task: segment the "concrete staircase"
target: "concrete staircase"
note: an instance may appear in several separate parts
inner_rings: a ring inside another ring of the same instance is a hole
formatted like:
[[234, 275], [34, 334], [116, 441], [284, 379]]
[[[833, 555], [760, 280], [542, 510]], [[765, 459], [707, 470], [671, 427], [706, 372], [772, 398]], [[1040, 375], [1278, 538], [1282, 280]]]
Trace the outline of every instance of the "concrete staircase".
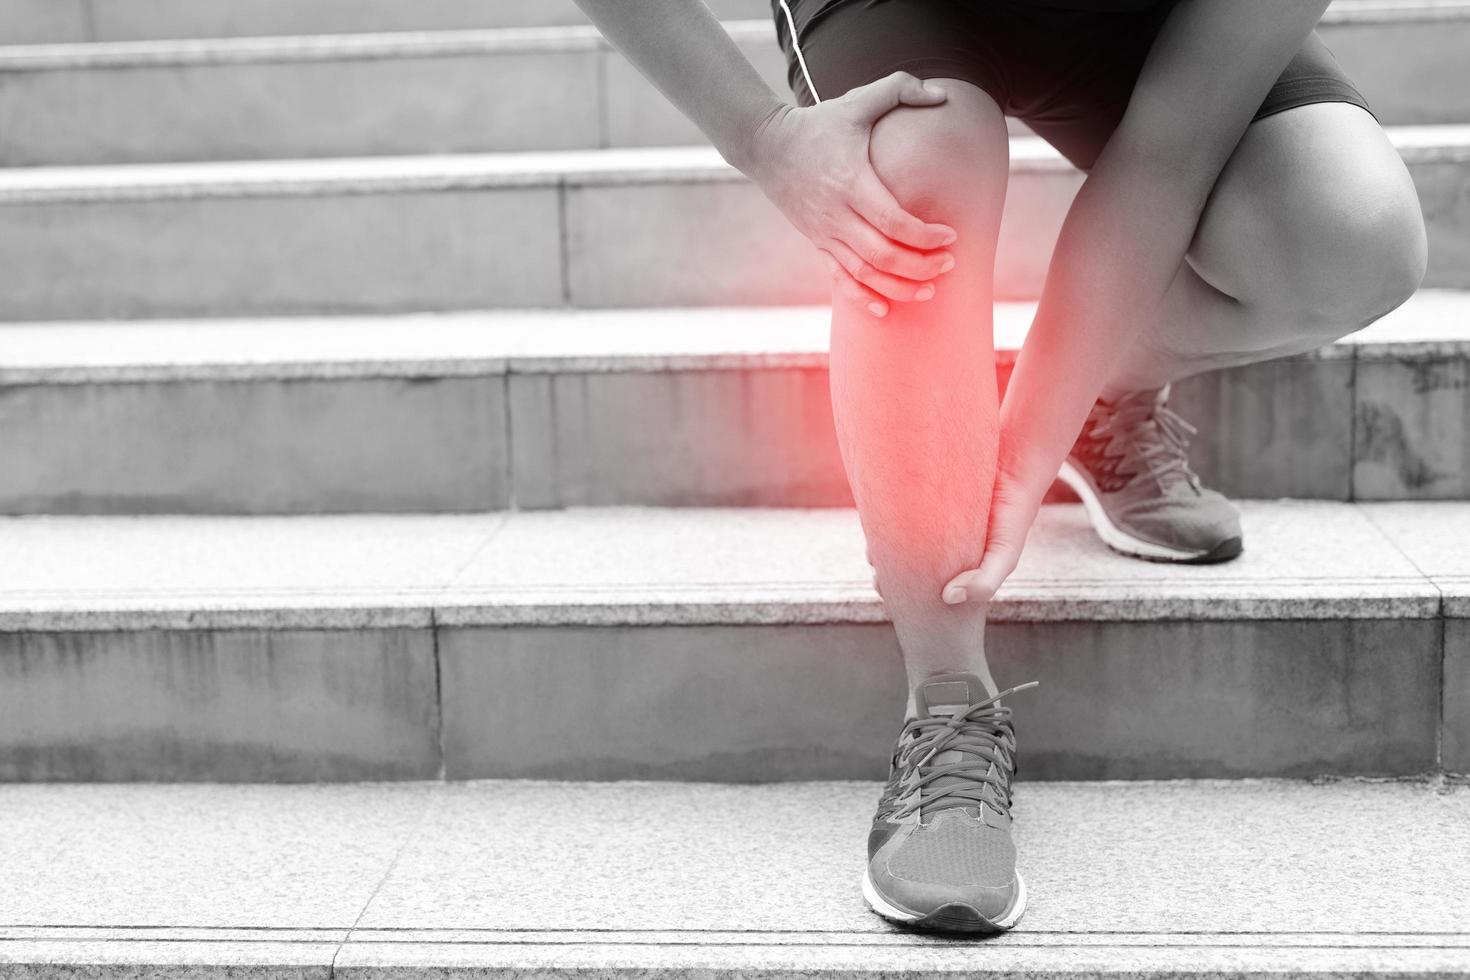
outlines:
[[[0, 258], [0, 644], [0, 903], [0, 976], [603, 976], [992, 975], [1470, 974], [1465, 773], [1470, 773], [1470, 284], [1470, 0], [1338, 0], [1321, 29], [1409, 161], [1431, 230], [1428, 288], [1372, 328], [1313, 354], [1190, 380], [1174, 401], [1201, 429], [1193, 459], [1208, 481], [1244, 501], [1247, 554], [1221, 568], [1162, 568], [1112, 556], [1073, 503], [1048, 506], [995, 610], [991, 650], [1003, 683], [1043, 682], [1019, 697], [1021, 855], [1035, 898], [1021, 930], [985, 949], [893, 931], [864, 910], [856, 889], [862, 837], [902, 709], [901, 660], [871, 583], [836, 451], [826, 385], [825, 279], [804, 240], [560, 0], [1, 0]], [[998, 372], [1005, 383], [1079, 174], [1018, 125], [1001, 247]], [[785, 86], [765, 0], [710, 3], [773, 84]]]
[[[0, 845], [8, 880], [47, 888], [0, 890], [0, 917], [0, 939], [0, 971], [13, 976], [371, 978], [634, 976], [668, 978], [725, 977], [1138, 977], [1463, 977], [1470, 951], [1464, 909], [1470, 906], [1470, 882], [1452, 856], [1470, 851], [1470, 793], [1406, 784], [1251, 783], [1029, 784], [1016, 802], [1018, 836], [1032, 902], [1017, 931], [986, 942], [895, 932], [866, 910], [858, 888], [874, 784], [824, 783], [728, 786], [664, 783], [575, 784], [530, 782], [392, 786], [0, 787], [0, 811], [16, 815]], [[1427, 840], [1448, 859], [1416, 863]]]

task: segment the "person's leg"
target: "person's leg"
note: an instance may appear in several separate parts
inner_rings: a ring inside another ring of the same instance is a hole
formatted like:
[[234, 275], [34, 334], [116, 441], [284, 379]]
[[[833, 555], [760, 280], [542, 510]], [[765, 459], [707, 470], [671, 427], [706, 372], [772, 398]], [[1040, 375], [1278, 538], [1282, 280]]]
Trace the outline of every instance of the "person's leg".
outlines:
[[1373, 117], [1358, 106], [1336, 101], [1298, 106], [1252, 122], [1216, 184], [1187, 255], [1157, 317], [1151, 321], [1109, 379], [1113, 393], [1150, 389], [1208, 370], [1266, 360], [1314, 349], [1363, 327], [1402, 304], [1422, 282], [1427, 258], [1425, 230], [1416, 193], [1406, 167]]
[[[1141, 334], [1120, 359], [1059, 475], [1080, 496], [1099, 535], [1115, 550], [1137, 557], [1179, 562], [1228, 561], [1243, 550], [1239, 513], [1223, 496], [1206, 488], [1188, 466], [1187, 447], [1193, 427], [1166, 407], [1169, 382], [1212, 369], [1255, 362], [1309, 350], [1362, 326], [1401, 303], [1421, 279], [1425, 256], [1422, 223], [1411, 181], [1362, 97], [1319, 36], [1309, 37], [1276, 81], [1217, 182], [1189, 250], [1162, 305], [1140, 313]], [[1123, 116], [1136, 75], [1172, 5], [1164, 2], [1143, 15], [1101, 18], [1090, 25], [1107, 57], [1096, 63], [1084, 59], [1068, 84], [1027, 105], [1026, 122], [1079, 168], [1088, 171]]]
[[1026, 908], [1025, 885], [1016, 868], [1010, 809], [1016, 745], [1009, 707], [1000, 705], [984, 653], [985, 608], [944, 604], [940, 595], [949, 576], [979, 559], [984, 548], [998, 446], [998, 405], [991, 330], [993, 264], [1009, 165], [1005, 122], [995, 101], [977, 85], [937, 76], [950, 97], [942, 107], [896, 110], [879, 120], [870, 139], [870, 157], [879, 176], [908, 211], [956, 228], [955, 269], [938, 279], [936, 296], [928, 302], [894, 305], [887, 317], [875, 319], [858, 303], [835, 296], [831, 348], [831, 384], [838, 439], [886, 609], [895, 624], [909, 678], [909, 704], [870, 831], [863, 893], [874, 911], [892, 920], [937, 929], [992, 933], [1013, 927]]
[[862, 305], [834, 292], [830, 363], [831, 391], [839, 444], [886, 609], [894, 623], [913, 690], [929, 675], [950, 671], [974, 672], [995, 693], [984, 655], [984, 607], [944, 604], [940, 593], [949, 576], [979, 560], [984, 546], [998, 438], [998, 409], [991, 329], [994, 256], [1007, 179], [1008, 149], [1004, 116], [989, 95], [968, 82], [939, 78], [950, 97], [942, 107], [899, 108], [881, 119], [873, 131], [869, 152], [876, 171], [904, 207], [925, 220], [942, 221], [957, 229], [956, 267], [936, 281], [937, 294], [928, 302], [894, 304], [886, 318], [874, 318]]

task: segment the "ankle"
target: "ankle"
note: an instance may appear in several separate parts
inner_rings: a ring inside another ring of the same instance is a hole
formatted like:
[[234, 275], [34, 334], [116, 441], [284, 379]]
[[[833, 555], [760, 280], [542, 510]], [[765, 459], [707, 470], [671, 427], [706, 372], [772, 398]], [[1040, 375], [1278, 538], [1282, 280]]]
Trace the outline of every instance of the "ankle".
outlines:
[[993, 696], [1000, 692], [992, 676], [987, 663], [982, 659], [977, 663], [973, 662], [956, 666], [908, 665], [908, 688], [905, 709], [905, 718], [914, 718], [917, 714], [919, 690], [928, 679], [941, 674], [960, 673], [973, 674], [978, 678], [988, 695]]

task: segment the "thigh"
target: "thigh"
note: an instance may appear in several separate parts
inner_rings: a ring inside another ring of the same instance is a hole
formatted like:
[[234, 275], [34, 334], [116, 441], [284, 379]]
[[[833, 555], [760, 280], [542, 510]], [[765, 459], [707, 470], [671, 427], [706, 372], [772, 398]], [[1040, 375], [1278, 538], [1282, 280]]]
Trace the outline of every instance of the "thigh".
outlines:
[[[1089, 171], [1122, 119], [1152, 41], [1173, 2], [1169, 0], [1142, 14], [1108, 16], [1097, 21], [1090, 31], [1097, 50], [1087, 53], [1046, 98], [1026, 107], [1016, 114], [1081, 170]], [[1318, 35], [1311, 33], [1279, 76], [1253, 117], [1253, 123], [1289, 109], [1317, 103], [1350, 103], [1371, 114], [1372, 109]]]

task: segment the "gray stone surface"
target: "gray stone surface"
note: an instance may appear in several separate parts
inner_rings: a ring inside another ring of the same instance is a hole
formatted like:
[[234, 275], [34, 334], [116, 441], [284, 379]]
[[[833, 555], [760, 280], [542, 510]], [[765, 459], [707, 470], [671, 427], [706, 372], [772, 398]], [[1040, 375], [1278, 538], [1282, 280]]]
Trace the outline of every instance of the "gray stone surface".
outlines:
[[[737, 787], [648, 784], [491, 784], [445, 787], [415, 842], [408, 847], [358, 923], [361, 931], [407, 927], [453, 930], [600, 931], [610, 940], [633, 931], [799, 933], [811, 931], [892, 937], [903, 946], [932, 942], [899, 934], [866, 909], [859, 892], [864, 840], [878, 791], [875, 783]], [[997, 944], [1059, 943], [1064, 932], [1095, 941], [1122, 934], [1276, 935], [1327, 932], [1342, 936], [1393, 931], [1449, 936], [1464, 933], [1470, 874], [1462, 863], [1431, 859], [1470, 847], [1465, 790], [1442, 792], [1410, 784], [1313, 786], [1264, 782], [1231, 784], [1021, 785], [1016, 793], [1018, 843], [1033, 902], [1020, 928]]]
[[[10, 778], [380, 778], [448, 774], [749, 779], [869, 776], [891, 737], [900, 682], [892, 633], [874, 593], [852, 511], [594, 509], [457, 517], [181, 518], [11, 518], [0, 523], [0, 618], [8, 677], [0, 702]], [[1017, 680], [1043, 679], [1028, 727], [1035, 775], [1051, 778], [1343, 773], [1404, 774], [1433, 768], [1441, 689], [1441, 590], [1358, 508], [1346, 504], [1252, 503], [1244, 510], [1250, 548], [1241, 560], [1215, 568], [1167, 568], [1118, 557], [1099, 544], [1077, 505], [1046, 509], [1020, 568], [993, 611], [995, 656]], [[559, 690], [568, 717], [547, 731], [536, 691]], [[854, 657], [866, 666], [843, 675], [841, 696], [832, 695], [829, 665]], [[1453, 726], [1459, 709], [1452, 676], [1444, 708]], [[688, 736], [669, 743], [666, 727], [688, 726]]]
[[1015, 699], [1028, 776], [1043, 779], [1106, 779], [1350, 775], [1402, 776], [1435, 769], [1440, 707], [1441, 622], [1433, 620], [1288, 620], [1232, 622], [996, 624], [988, 633], [987, 649], [1003, 685], [1039, 679], [1041, 686]]
[[556, 191], [522, 189], [472, 193], [381, 194], [161, 200], [101, 203], [12, 204], [3, 208], [0, 260], [15, 272], [15, 285], [0, 302], [0, 318], [18, 320], [248, 315], [264, 313], [385, 312], [476, 307], [556, 305], [561, 295]]
[[0, 387], [0, 457], [20, 463], [0, 469], [0, 513], [289, 513], [489, 510], [507, 507], [511, 496], [503, 377], [431, 379], [296, 380], [222, 384], [215, 381]]
[[[17, 283], [0, 304], [3, 319], [131, 318], [333, 312], [357, 313], [528, 306], [760, 305], [822, 301], [827, 282], [810, 244], [708, 147], [583, 152], [99, 168], [17, 168], [0, 175], [0, 201], [6, 206], [0, 254]], [[1040, 289], [1057, 230], [1081, 179], [1058, 155], [1032, 137], [1013, 140], [1011, 178], [1002, 229], [995, 295], [1002, 300], [1034, 297]], [[1470, 174], [1470, 127], [1396, 127], [1391, 134], [1421, 185], [1430, 219], [1431, 286], [1470, 286], [1453, 257], [1470, 249], [1470, 226], [1456, 203]]]
[[828, 278], [810, 244], [751, 183], [723, 180], [718, 183], [653, 183], [621, 187], [570, 188], [566, 200], [566, 240], [570, 302], [583, 307], [623, 307], [713, 305], [774, 305], [823, 302], [829, 295]]
[[561, 149], [595, 146], [602, 125], [599, 102], [599, 51], [592, 49], [513, 51], [464, 55], [451, 51], [421, 57], [408, 43], [400, 57], [362, 57], [349, 48], [336, 60], [290, 58], [291, 48], [253, 61], [194, 60], [188, 48], [171, 64], [138, 63], [8, 72], [0, 103], [11, 134], [0, 160], [9, 165], [145, 163], [155, 161], [222, 160]]
[[[176, 24], [170, 26], [138, 0], [110, 0], [89, 11], [59, 4], [54, 12], [17, 11], [15, 33], [62, 38], [170, 35], [187, 28], [189, 40], [118, 41], [26, 52], [8, 61], [31, 70], [13, 73], [0, 101], [12, 130], [3, 155], [14, 165], [254, 158], [701, 144], [707, 139], [621, 55], [607, 47], [587, 25], [524, 31], [467, 30], [491, 21], [516, 22], [515, 4], [502, 1], [498, 15], [450, 2], [419, 4], [410, 12], [368, 2], [350, 12], [319, 0], [293, 12], [260, 1], [221, 12], [210, 2], [171, 5]], [[1376, 18], [1341, 8], [1329, 12], [1321, 33], [1385, 123], [1450, 123], [1470, 118], [1470, 86], [1463, 81], [1459, 55], [1470, 34], [1470, 14], [1458, 3], [1434, 7], [1381, 5]], [[725, 26], [776, 92], [787, 95], [785, 58], [775, 41], [770, 7], [759, 0], [740, 0], [725, 12], [752, 19], [727, 21]], [[571, 2], [518, 18], [551, 26], [581, 21]], [[310, 36], [312, 31], [394, 30], [397, 34]], [[300, 33], [306, 38], [209, 37], [210, 35]], [[509, 86], [518, 88], [518, 99], [497, 98]]]
[[1470, 168], [1461, 163], [1446, 161], [1425, 161], [1412, 166], [1411, 170], [1419, 196], [1429, 238], [1429, 261], [1425, 283], [1432, 286], [1464, 288], [1470, 287], [1470, 235], [1465, 232], [1470, 225]]
[[1429, 578], [1442, 594], [1445, 614], [1453, 618], [1470, 618], [1470, 512], [1470, 502], [1398, 502], [1362, 504], [1359, 508], [1419, 570]]
[[1363, 511], [1429, 578], [1441, 593], [1444, 613], [1443, 716], [1440, 754], [1442, 767], [1451, 772], [1470, 773], [1470, 546], [1470, 504], [1459, 502], [1400, 502], [1363, 505]]
[[1278, 975], [1282, 969], [1347, 976], [1461, 976], [1470, 966], [1464, 909], [1470, 901], [1470, 871], [1452, 857], [1470, 848], [1467, 789], [1422, 784], [1248, 783], [1021, 784], [1016, 793], [1017, 838], [1031, 905], [1016, 931], [977, 946], [976, 940], [904, 933], [867, 911], [859, 890], [864, 838], [878, 792], [876, 782], [741, 786], [495, 782], [441, 786], [284, 787], [0, 786], [0, 855], [30, 888], [1, 896], [0, 963], [9, 976], [59, 976], [83, 968], [92, 976], [324, 975], [326, 963], [345, 975], [584, 975], [589, 972], [676, 976], [766, 972], [919, 976], [962, 971], [978, 975]]
[[[506, 446], [515, 449], [515, 491], [522, 507], [592, 504], [843, 506], [851, 501], [835, 446], [825, 375], [829, 311], [819, 306], [600, 310], [552, 309], [384, 316], [14, 324], [0, 327], [0, 404], [10, 438], [6, 456], [27, 461], [0, 477], [11, 511], [198, 511], [445, 510], [504, 505], [508, 500]], [[1190, 456], [1208, 483], [1235, 497], [1349, 498], [1354, 376], [1398, 378], [1399, 437], [1410, 417], [1421, 430], [1453, 431], [1462, 410], [1451, 374], [1470, 359], [1466, 292], [1426, 290], [1373, 326], [1312, 354], [1188, 379], [1177, 387], [1171, 403], [1200, 429]], [[1399, 477], [1415, 440], [1383, 438], [1389, 430], [1360, 424], [1360, 475], [1393, 475], [1384, 494], [1413, 495]], [[1002, 379], [1024, 337], [1034, 303], [996, 304], [997, 361]], [[1437, 492], [1454, 491], [1452, 475]]]
[[439, 714], [434, 638], [430, 629], [360, 630], [258, 630], [0, 633], [0, 781], [288, 781], [433, 778], [440, 771]]
[[[487, 27], [519, 27], [587, 23], [573, 0], [496, 0], [488, 4], [474, 0], [344, 0], [251, 0], [247, 3], [227, 0], [90, 0], [97, 39], [177, 38], [444, 29]], [[769, 17], [769, 8], [763, 0], [710, 0], [710, 7], [720, 18]]]
[[[606, 144], [612, 146], [645, 146], [699, 144], [708, 142], [707, 137], [676, 108], [619, 53], [612, 51], [605, 55], [603, 89]], [[728, 31], [769, 86], [781, 97], [790, 99], [785, 56], [776, 40], [769, 4], [758, 14], [764, 19], [725, 24]], [[756, 6], [760, 0], [746, 0]]]
[[0, 44], [15, 44], [62, 43], [86, 40], [89, 35], [87, 0], [6, 0], [0, 12]]
[[1470, 620], [1455, 617], [1444, 622], [1443, 713], [1441, 748], [1441, 767], [1450, 772], [1470, 774]]
[[[880, 777], [903, 713], [904, 687], [901, 659], [891, 627], [832, 623], [825, 626], [606, 628], [589, 627], [442, 629], [439, 635], [443, 700], [445, 771], [447, 778], [685, 779], [727, 781]], [[558, 719], [547, 725], [548, 710]]]
[[[855, 513], [843, 510], [792, 511], [598, 508], [557, 512], [525, 512], [511, 515], [495, 546], [477, 556], [442, 597], [437, 621], [446, 625], [741, 624], [849, 621], [870, 622], [882, 620]], [[996, 621], [1432, 618], [1439, 612], [1439, 592], [1366, 518], [1347, 505], [1303, 502], [1254, 502], [1243, 505], [1247, 553], [1237, 561], [1217, 566], [1169, 567], [1122, 558], [1101, 545], [1078, 504], [1047, 509], [1032, 532], [1020, 565], [991, 611]]]
[[1460, 122], [1470, 118], [1470, 82], [1463, 71], [1450, 70], [1470, 44], [1470, 13], [1460, 4], [1403, 4], [1397, 12], [1390, 3], [1375, 5], [1388, 15], [1370, 20], [1346, 19], [1352, 8], [1338, 3], [1331, 10], [1318, 32], [1367, 100], [1380, 120], [1393, 123]]
[[1171, 391], [1170, 405], [1200, 430], [1191, 447], [1189, 460], [1206, 484], [1233, 498], [1266, 498], [1284, 497], [1350, 500], [1352, 489], [1353, 387], [1354, 367], [1350, 349], [1327, 347], [1325, 356], [1272, 361], [1186, 379]]
[[814, 369], [519, 375], [509, 379], [512, 460], [517, 505], [530, 508], [634, 503], [658, 506], [851, 506], [852, 499], [837, 447], [826, 371]]
[[1355, 497], [1368, 500], [1429, 499], [1463, 499], [1470, 495], [1470, 398], [1470, 362], [1462, 355], [1433, 351], [1405, 352], [1397, 359], [1362, 360], [1357, 367], [1354, 487]]
[[[812, 778], [880, 778], [899, 723], [904, 687], [900, 655], [890, 628], [831, 624], [824, 627], [530, 628], [441, 630], [445, 773], [451, 778], [638, 778], [754, 781]], [[1343, 774], [1402, 775], [1433, 770], [1440, 717], [1440, 623], [1434, 620], [1216, 623], [1070, 623], [1002, 624], [990, 628], [988, 647], [1002, 685], [1038, 679], [1042, 686], [1015, 699], [1027, 773], [1035, 779], [1131, 779]], [[547, 700], [579, 707], [546, 726]]]
[[0, 891], [0, 921], [7, 942], [23, 929], [34, 929], [46, 939], [104, 938], [103, 930], [131, 930], [122, 936], [138, 936], [142, 930], [168, 930], [157, 937], [176, 940], [190, 938], [247, 939], [246, 930], [266, 930], [263, 939], [280, 942], [288, 929], [314, 942], [340, 941], [351, 928], [426, 811], [435, 790], [420, 784], [363, 786], [300, 786], [0, 785], [0, 857], [9, 887]]
[[428, 627], [434, 598], [503, 524], [504, 514], [458, 516], [180, 517], [25, 517], [0, 520], [0, 630], [23, 631], [178, 629], [187, 630], [271, 628], [326, 629]]
[[227, 977], [242, 980], [329, 980], [333, 975], [333, 958], [341, 948], [341, 944], [297, 941], [223, 941], [201, 940], [173, 941], [151, 939], [125, 940], [108, 937], [92, 941], [24, 939], [0, 943], [0, 969], [9, 980], [74, 980], [77, 976], [110, 980], [201, 980], [205, 978]]

